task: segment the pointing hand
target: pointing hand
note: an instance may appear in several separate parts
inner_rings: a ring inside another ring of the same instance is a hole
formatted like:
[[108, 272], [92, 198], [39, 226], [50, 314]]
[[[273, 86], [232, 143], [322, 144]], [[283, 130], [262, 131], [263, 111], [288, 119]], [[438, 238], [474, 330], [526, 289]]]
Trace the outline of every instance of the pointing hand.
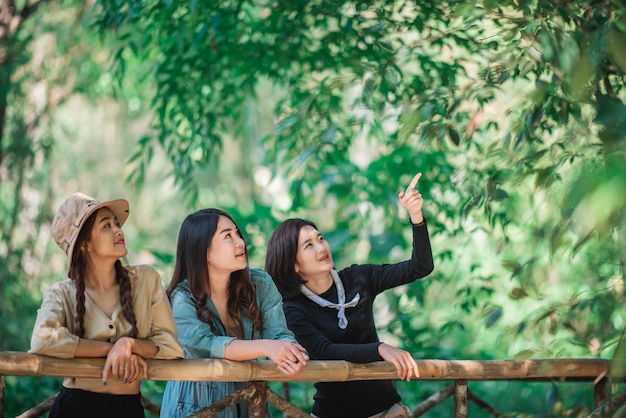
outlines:
[[424, 221], [422, 212], [423, 202], [423, 198], [420, 192], [415, 188], [423, 173], [417, 173], [414, 177], [405, 191], [399, 193], [399, 198], [402, 205], [409, 213], [413, 224], [418, 224]]

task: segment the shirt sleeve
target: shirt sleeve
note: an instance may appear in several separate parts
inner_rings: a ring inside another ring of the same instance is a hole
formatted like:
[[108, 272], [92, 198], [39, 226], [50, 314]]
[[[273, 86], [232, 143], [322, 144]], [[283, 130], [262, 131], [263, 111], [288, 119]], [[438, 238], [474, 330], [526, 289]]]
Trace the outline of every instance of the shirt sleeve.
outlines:
[[166, 359], [183, 358], [183, 350], [177, 338], [177, 331], [170, 304], [161, 282], [159, 274], [153, 269], [151, 269], [154, 273], [145, 278], [149, 281], [149, 290], [151, 297], [150, 333], [147, 339], [151, 341], [158, 347], [158, 351], [154, 358], [157, 359]]
[[418, 225], [412, 224], [413, 243], [411, 259], [396, 264], [366, 265], [370, 270], [370, 285], [374, 294], [378, 294], [388, 289], [401, 285], [406, 284], [427, 276], [434, 270], [434, 265], [431, 246], [426, 221]]
[[296, 303], [285, 302], [285, 314], [289, 328], [294, 332], [297, 340], [306, 348], [311, 360], [344, 360], [356, 363], [366, 363], [383, 360], [378, 351], [380, 342], [362, 343], [335, 343], [328, 339], [325, 335], [310, 318], [311, 314], [306, 312]]
[[263, 338], [266, 339], [296, 342], [295, 336], [288, 328], [284, 313], [282, 307], [282, 298], [272, 279], [268, 273], [262, 270], [255, 269], [251, 269], [251, 275], [256, 284], [257, 290], [257, 302], [262, 313], [263, 327]]
[[232, 337], [216, 335], [212, 330], [209, 324], [199, 319], [197, 315], [197, 310], [191, 299], [191, 295], [187, 289], [183, 288], [176, 288], [171, 296], [171, 301], [172, 309], [178, 332], [178, 338], [184, 349], [186, 358], [224, 358], [224, 354], [225, 348], [236, 338]]
[[42, 305], [38, 311], [36, 320], [31, 339], [31, 343], [29, 353], [44, 355], [61, 358], [73, 358], [79, 342], [79, 337], [71, 332], [70, 327], [73, 331], [74, 309], [70, 304], [62, 286], [59, 282], [48, 289], [44, 294]]

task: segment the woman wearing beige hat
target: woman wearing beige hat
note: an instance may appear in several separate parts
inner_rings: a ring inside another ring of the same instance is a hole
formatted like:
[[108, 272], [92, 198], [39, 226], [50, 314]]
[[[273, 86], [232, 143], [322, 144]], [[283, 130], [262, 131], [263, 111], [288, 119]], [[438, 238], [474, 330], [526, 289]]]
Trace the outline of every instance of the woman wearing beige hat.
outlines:
[[38, 314], [31, 341], [31, 353], [63, 358], [86, 357], [106, 357], [102, 378], [64, 378], [63, 386], [50, 411], [50, 417], [108, 417], [116, 416], [131, 417], [145, 417], [140, 400], [140, 382], [147, 374], [146, 358], [172, 359], [184, 356], [177, 339], [176, 330], [169, 302], [162, 285], [159, 274], [150, 266], [123, 266], [120, 260], [128, 255], [122, 226], [129, 214], [129, 203], [123, 199], [101, 202], [81, 193], [74, 193], [62, 204], [55, 215], [51, 228], [55, 241], [68, 256], [69, 265], [68, 279], [58, 282], [45, 292], [43, 302]]

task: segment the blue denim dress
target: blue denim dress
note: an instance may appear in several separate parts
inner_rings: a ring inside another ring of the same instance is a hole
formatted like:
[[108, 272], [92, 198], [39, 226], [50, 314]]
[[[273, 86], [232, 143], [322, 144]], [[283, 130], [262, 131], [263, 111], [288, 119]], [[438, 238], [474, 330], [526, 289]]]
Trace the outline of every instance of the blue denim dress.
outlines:
[[[171, 294], [171, 303], [179, 339], [183, 347], [185, 359], [214, 358], [224, 358], [225, 347], [235, 338], [227, 335], [216, 308], [209, 297], [206, 305], [216, 319], [214, 324], [219, 333], [214, 333], [209, 325], [199, 319], [186, 280], [178, 285]], [[161, 418], [185, 418], [248, 384], [248, 382], [213, 382], [169, 381], [166, 386], [161, 407]], [[258, 335], [258, 329], [253, 334], [251, 322], [243, 317], [244, 339], [269, 339], [296, 342], [294, 335], [287, 327], [282, 307], [282, 299], [271, 277], [265, 271], [258, 269], [250, 269], [250, 275], [257, 288], [257, 303], [262, 313], [263, 325], [263, 335]], [[248, 418], [247, 405], [243, 402], [237, 406], [231, 407], [216, 416], [222, 418]]]

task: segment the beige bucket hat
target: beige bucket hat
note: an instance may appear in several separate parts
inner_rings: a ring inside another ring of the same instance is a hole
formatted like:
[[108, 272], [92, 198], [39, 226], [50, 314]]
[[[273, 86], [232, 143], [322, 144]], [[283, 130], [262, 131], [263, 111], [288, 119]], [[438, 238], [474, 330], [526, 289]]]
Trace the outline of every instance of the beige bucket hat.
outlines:
[[71, 264], [72, 256], [73, 252], [79, 233], [88, 217], [100, 208], [106, 207], [110, 209], [116, 217], [120, 225], [123, 225], [129, 216], [129, 204], [127, 200], [123, 199], [119, 199], [102, 202], [82, 193], [74, 193], [59, 207], [52, 222], [51, 229], [51, 233], [57, 244], [68, 256], [68, 265]]

